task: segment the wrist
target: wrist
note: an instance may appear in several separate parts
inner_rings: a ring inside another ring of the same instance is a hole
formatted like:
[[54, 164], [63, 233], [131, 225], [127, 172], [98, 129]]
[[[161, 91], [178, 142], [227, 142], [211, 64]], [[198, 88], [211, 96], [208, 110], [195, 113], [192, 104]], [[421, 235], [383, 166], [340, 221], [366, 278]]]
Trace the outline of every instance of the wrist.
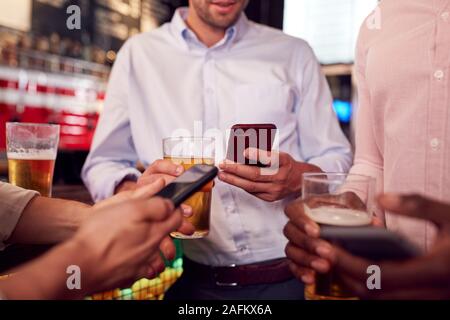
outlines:
[[[39, 300], [62, 299], [80, 299], [84, 297], [89, 287], [84, 284], [83, 271], [88, 268], [89, 259], [84, 258], [90, 256], [74, 241], [70, 240], [51, 250], [43, 256], [32, 262], [20, 268], [10, 277], [0, 282], [0, 289], [6, 298], [12, 300]], [[68, 267], [73, 265], [79, 267], [81, 280], [81, 288], [69, 289], [68, 285], [70, 274]]]
[[132, 191], [136, 190], [137, 186], [137, 182], [138, 181], [127, 178], [126, 178], [119, 183], [115, 189], [114, 194], [117, 194], [126, 191]]
[[[98, 264], [99, 258], [98, 260], [98, 255], [93, 249], [93, 245], [86, 240], [74, 237], [74, 239], [68, 243], [65, 249], [69, 252], [69, 256], [72, 260], [67, 260], [67, 264], [66, 268], [69, 266], [74, 266], [79, 267], [80, 275], [80, 287], [79, 293], [83, 296], [92, 292], [93, 288], [95, 289], [95, 277], [92, 277], [92, 273], [94, 270], [99, 268]], [[66, 276], [69, 277], [69, 274]]]
[[78, 230], [85, 221], [89, 218], [92, 213], [92, 205], [91, 205], [80, 203], [75, 202], [73, 206], [72, 207], [73, 215], [72, 224], [68, 227], [71, 229], [72, 235], [72, 236], [75, 235]]
[[300, 196], [302, 191], [303, 175], [305, 173], [323, 173], [322, 169], [319, 167], [315, 165], [309, 163], [301, 162], [296, 162], [296, 166], [295, 171], [298, 175], [296, 181], [297, 181], [295, 193], [296, 195]]
[[[95, 268], [95, 262], [97, 259], [93, 258], [93, 253], [86, 241], [82, 241], [76, 236], [70, 240], [57, 247], [53, 253], [55, 262], [42, 266], [40, 270], [54, 270], [56, 274], [61, 274], [61, 278], [57, 276], [58, 281], [52, 281], [52, 277], [45, 282], [43, 291], [49, 297], [44, 299], [81, 299], [91, 292], [93, 287], [93, 280], [90, 276], [91, 271]], [[77, 275], [80, 287], [69, 288], [69, 284], [75, 285]]]

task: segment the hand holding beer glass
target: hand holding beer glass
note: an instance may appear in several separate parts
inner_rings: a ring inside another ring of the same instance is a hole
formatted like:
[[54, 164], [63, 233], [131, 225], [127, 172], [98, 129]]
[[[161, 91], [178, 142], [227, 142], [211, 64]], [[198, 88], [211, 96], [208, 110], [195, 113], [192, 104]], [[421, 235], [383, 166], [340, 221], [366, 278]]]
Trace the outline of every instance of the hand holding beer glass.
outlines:
[[[203, 164], [214, 165], [215, 151], [215, 141], [213, 138], [195, 137], [181, 137], [177, 138], [169, 138], [163, 139], [163, 151], [165, 160], [169, 160], [178, 165], [182, 165], [185, 171], [197, 164]], [[211, 202], [212, 194], [213, 182], [211, 182], [184, 203], [192, 208], [192, 215], [186, 219], [194, 226], [195, 230], [194, 235], [185, 235], [179, 232], [174, 232], [170, 235], [175, 238], [186, 239], [198, 239], [209, 235], [210, 221]]]
[[[362, 227], [372, 224], [372, 211], [374, 198], [375, 184], [375, 179], [360, 175], [333, 173], [306, 173], [303, 177], [302, 196], [304, 211], [307, 216], [318, 224], [336, 227]], [[342, 283], [337, 273], [332, 270], [324, 274], [316, 273], [314, 284], [305, 286], [305, 298], [308, 300], [338, 300], [357, 299]], [[359, 192], [367, 196], [365, 199], [361, 199], [354, 193], [348, 190]]]
[[6, 128], [7, 150], [9, 181], [12, 184], [23, 188], [38, 191], [42, 196], [51, 197], [54, 168], [58, 148], [60, 127], [58, 125], [42, 124], [20, 123], [7, 123]]

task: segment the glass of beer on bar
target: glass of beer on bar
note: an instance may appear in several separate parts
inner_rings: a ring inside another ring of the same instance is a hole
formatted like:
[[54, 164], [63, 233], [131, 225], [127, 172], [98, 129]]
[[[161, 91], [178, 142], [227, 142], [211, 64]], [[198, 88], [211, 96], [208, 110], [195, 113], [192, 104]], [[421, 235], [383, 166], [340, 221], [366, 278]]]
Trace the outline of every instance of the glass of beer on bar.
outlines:
[[[302, 190], [302, 197], [305, 214], [321, 226], [346, 227], [361, 227], [370, 225], [372, 222], [372, 215], [375, 187], [375, 179], [367, 176], [350, 174], [334, 173], [306, 173], [303, 175]], [[332, 270], [325, 274], [316, 273], [314, 284], [305, 286], [305, 298], [308, 300], [353, 300], [358, 299], [345, 286], [340, 279], [338, 273]]]
[[[215, 139], [204, 137], [178, 137], [176, 138], [169, 138], [163, 139], [163, 147], [164, 159], [168, 159], [175, 163], [183, 166], [185, 170], [197, 164], [203, 164], [214, 165], [215, 153]], [[192, 217], [186, 218], [192, 223], [195, 228], [194, 234], [189, 236], [178, 232], [171, 233], [171, 237], [182, 239], [197, 239], [205, 237], [209, 234], [210, 222], [211, 201], [212, 195], [213, 181], [201, 190], [188, 199], [185, 204], [191, 207], [193, 211]]]
[[52, 186], [55, 160], [56, 160], [59, 139], [60, 125], [44, 124], [20, 123], [6, 123], [7, 152], [9, 180], [11, 184], [27, 189], [38, 191], [42, 196], [51, 197], [52, 193]]

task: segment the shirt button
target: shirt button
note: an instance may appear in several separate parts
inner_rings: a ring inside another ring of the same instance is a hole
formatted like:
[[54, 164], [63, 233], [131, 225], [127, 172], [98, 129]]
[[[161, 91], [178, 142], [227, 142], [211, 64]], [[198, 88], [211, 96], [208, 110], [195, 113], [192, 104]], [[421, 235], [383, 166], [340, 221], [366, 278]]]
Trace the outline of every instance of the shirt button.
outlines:
[[442, 80], [444, 77], [444, 71], [442, 70], [438, 70], [434, 73], [434, 77], [439, 80]]
[[450, 12], [444, 12], [441, 14], [441, 18], [445, 21], [448, 21], [450, 17]]
[[433, 150], [437, 149], [438, 148], [440, 143], [439, 139], [435, 138], [434, 138], [430, 140], [430, 145]]
[[247, 246], [242, 246], [239, 248], [239, 252], [240, 250], [242, 252], [247, 250], [248, 249]]

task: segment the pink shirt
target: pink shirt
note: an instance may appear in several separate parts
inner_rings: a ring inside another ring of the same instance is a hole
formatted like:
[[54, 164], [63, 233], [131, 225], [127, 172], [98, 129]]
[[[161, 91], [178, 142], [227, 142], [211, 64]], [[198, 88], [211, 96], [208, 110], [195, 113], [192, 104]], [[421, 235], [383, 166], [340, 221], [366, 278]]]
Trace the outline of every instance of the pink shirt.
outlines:
[[[359, 96], [359, 105], [356, 126], [356, 147], [355, 162], [351, 172], [377, 177], [377, 192], [418, 193], [450, 203], [450, 0], [383, 0], [376, 14], [372, 15], [362, 27], [357, 48], [356, 70]], [[424, 248], [429, 248], [435, 233], [434, 227], [428, 223], [385, 213], [387, 227], [403, 234]]]

